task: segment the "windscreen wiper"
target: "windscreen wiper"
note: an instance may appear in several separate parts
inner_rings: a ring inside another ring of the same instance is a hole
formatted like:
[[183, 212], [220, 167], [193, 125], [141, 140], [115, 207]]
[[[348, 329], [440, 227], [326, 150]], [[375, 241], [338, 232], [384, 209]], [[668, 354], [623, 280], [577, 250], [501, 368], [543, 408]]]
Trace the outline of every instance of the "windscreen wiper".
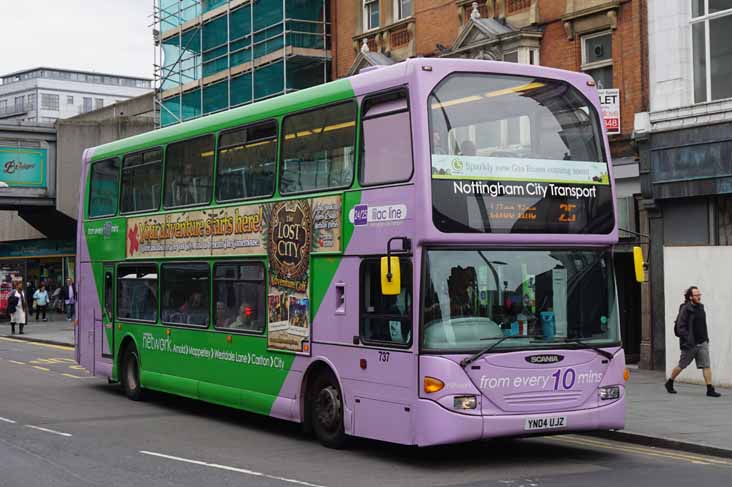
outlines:
[[601, 349], [593, 346], [585, 342], [578, 338], [567, 338], [564, 342], [570, 342], [575, 343], [579, 345], [584, 346], [595, 351], [596, 352], [611, 361], [615, 356], [611, 353]]
[[481, 338], [481, 340], [497, 340], [489, 346], [466, 358], [461, 361], [460, 366], [465, 367], [493, 349], [498, 345], [504, 341], [510, 339], [525, 339], [540, 338], [535, 336], [524, 336], [518, 335], [516, 336], [491, 337]]

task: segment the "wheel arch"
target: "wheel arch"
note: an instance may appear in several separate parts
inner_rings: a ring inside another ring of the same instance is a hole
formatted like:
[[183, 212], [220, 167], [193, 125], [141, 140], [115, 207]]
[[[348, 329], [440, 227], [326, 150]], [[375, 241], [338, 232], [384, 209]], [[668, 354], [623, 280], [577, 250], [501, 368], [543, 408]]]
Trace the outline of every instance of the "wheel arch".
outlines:
[[142, 359], [139, 352], [140, 349], [133, 335], [127, 333], [121, 338], [119, 347], [117, 355], [115, 357], [115, 362], [116, 380], [119, 380], [123, 357], [126, 350], [131, 344], [137, 349], [138, 353], [139, 366], [142, 367]]
[[332, 362], [324, 357], [316, 357], [308, 366], [303, 376], [300, 387], [300, 401], [301, 421], [306, 432], [311, 432], [311, 427], [310, 418], [311, 406], [308, 397], [309, 389], [314, 379], [323, 373], [330, 373], [336, 381], [341, 392], [341, 396], [343, 400], [344, 418], [344, 425], [347, 433], [350, 433], [350, 410], [348, 406], [348, 401], [344, 392], [343, 382]]

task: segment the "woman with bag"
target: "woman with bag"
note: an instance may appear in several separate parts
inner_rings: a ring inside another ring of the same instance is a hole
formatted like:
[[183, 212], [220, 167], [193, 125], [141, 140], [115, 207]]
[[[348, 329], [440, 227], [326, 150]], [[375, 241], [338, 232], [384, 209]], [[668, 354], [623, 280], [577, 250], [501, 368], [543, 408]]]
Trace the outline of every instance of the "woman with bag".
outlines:
[[14, 301], [18, 300], [15, 308], [11, 315], [11, 333], [15, 335], [15, 325], [19, 325], [19, 334], [24, 334], [23, 329], [26, 323], [28, 310], [28, 306], [25, 294], [23, 290], [23, 281], [16, 282], [15, 290], [11, 295]]
[[49, 301], [49, 296], [47, 291], [45, 287], [45, 283], [42, 282], [39, 289], [35, 291], [33, 295], [33, 299], [35, 312], [36, 316], [35, 317], [36, 321], [38, 321], [41, 314], [44, 322], [48, 321], [46, 315], [48, 305]]

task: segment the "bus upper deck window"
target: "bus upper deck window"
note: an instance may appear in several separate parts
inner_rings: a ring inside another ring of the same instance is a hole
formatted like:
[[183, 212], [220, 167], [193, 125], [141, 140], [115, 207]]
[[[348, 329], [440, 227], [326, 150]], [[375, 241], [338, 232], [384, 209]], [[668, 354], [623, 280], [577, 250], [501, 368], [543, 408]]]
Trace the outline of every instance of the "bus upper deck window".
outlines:
[[360, 174], [360, 181], [362, 185], [369, 185], [393, 183], [406, 181], [411, 177], [413, 166], [411, 129], [407, 93], [404, 89], [399, 91], [368, 98], [363, 103], [362, 117], [363, 137], [362, 158]]
[[164, 204], [166, 208], [210, 203], [212, 188], [212, 177], [214, 154], [214, 139], [213, 134], [169, 145], [166, 152], [165, 189]]

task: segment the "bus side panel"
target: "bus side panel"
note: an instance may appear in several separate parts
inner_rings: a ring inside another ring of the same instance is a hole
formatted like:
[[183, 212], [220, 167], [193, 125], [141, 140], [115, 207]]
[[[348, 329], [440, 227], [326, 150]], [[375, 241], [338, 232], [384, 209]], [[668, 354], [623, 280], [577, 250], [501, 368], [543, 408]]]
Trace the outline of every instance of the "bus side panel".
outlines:
[[94, 318], [95, 314], [101, 317], [101, 309], [90, 256], [89, 247], [85, 231], [84, 219], [86, 203], [84, 196], [88, 190], [87, 180], [90, 166], [89, 164], [95, 149], [86, 149], [82, 157], [81, 184], [77, 230], [76, 283], [77, 296], [76, 300], [75, 333], [76, 359], [79, 364], [94, 374], [101, 372], [97, 370], [95, 358], [97, 347], [95, 341]]
[[95, 365], [96, 353], [94, 321], [95, 309], [99, 308], [99, 304], [95, 286], [92, 263], [87, 261], [77, 264], [77, 290], [78, 294], [76, 312], [76, 318], [78, 323], [76, 327], [76, 346], [78, 363], [93, 374], [96, 374]]
[[[412, 186], [397, 187], [362, 190], [360, 201], [355, 202], [348, 198], [344, 208], [347, 226], [352, 225], [353, 236], [346, 241], [347, 255], [342, 258], [333, 277], [326, 270], [331, 264], [327, 258], [314, 258], [312, 272], [314, 283], [313, 295], [322, 296], [313, 321], [313, 353], [311, 361], [298, 357], [293, 366], [293, 372], [305, 372], [310, 364], [315, 361], [327, 364], [333, 371], [343, 391], [345, 432], [349, 434], [405, 444], [414, 444], [413, 404], [416, 398], [416, 360], [414, 344], [407, 348], [368, 346], [354, 339], [360, 335], [359, 327], [361, 311], [360, 295], [361, 266], [364, 257], [385, 255], [388, 239], [396, 236], [414, 238], [414, 191]], [[298, 398], [302, 385], [291, 372], [283, 387], [272, 413], [283, 418], [292, 407], [300, 408], [302, 401], [285, 400], [294, 396]], [[350, 213], [351, 208], [361, 212], [358, 216]], [[303, 418], [301, 410], [293, 419]], [[412, 264], [413, 273], [420, 266]]]

